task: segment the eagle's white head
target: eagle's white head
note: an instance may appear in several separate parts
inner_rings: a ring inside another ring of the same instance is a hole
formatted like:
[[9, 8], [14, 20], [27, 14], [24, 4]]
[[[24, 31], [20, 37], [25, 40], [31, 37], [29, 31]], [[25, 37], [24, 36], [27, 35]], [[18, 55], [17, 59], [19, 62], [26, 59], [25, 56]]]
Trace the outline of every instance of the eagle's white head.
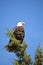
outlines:
[[18, 21], [17, 26], [22, 26], [26, 23], [24, 22], [19, 22]]

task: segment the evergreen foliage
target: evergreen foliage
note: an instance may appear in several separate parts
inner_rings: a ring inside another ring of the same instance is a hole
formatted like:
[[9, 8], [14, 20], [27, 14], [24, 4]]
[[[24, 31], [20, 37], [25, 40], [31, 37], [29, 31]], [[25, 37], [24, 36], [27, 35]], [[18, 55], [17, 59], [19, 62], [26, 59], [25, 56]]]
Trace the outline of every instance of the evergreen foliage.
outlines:
[[37, 49], [36, 48], [35, 60], [34, 65], [43, 65], [43, 57], [42, 48], [41, 50], [40, 43]]
[[26, 52], [27, 45], [24, 40], [22, 44], [20, 44], [21, 41], [16, 39], [14, 34], [13, 34], [12, 30], [8, 30], [8, 32], [6, 34], [9, 38], [10, 39], [13, 41], [10, 43], [8, 43], [8, 45], [11, 44], [13, 46], [9, 48], [8, 48], [6, 44], [5, 47], [9, 52], [14, 52], [18, 58], [19, 59], [14, 60], [13, 65], [43, 65], [43, 56], [42, 51], [40, 47], [40, 44], [38, 47], [36, 51], [35, 58], [35, 62], [32, 63], [32, 61], [30, 55], [29, 56]]

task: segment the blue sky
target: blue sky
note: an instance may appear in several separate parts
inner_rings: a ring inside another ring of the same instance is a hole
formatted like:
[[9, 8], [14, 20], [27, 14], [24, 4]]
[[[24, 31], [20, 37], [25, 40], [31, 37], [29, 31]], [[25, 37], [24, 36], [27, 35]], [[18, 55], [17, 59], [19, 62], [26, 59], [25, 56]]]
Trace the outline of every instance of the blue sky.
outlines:
[[26, 50], [27, 53], [31, 55], [32, 58], [34, 58], [35, 51], [39, 43], [40, 42], [42, 49], [43, 47], [43, 0], [0, 0], [0, 65], [12, 65], [12, 62], [15, 58], [16, 60], [16, 57], [14, 53], [10, 53], [6, 51], [4, 47], [7, 42], [8, 44], [9, 39], [5, 36], [4, 31], [5, 33], [5, 28], [13, 29], [16, 25], [18, 23], [16, 22], [23, 21], [27, 24], [24, 25], [25, 31], [25, 40], [28, 45], [28, 48]]

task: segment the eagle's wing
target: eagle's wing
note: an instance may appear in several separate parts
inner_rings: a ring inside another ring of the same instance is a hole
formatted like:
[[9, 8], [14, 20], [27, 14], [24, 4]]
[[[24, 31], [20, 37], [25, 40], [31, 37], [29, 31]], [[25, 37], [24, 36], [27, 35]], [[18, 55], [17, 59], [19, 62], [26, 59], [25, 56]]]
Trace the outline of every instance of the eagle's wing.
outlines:
[[24, 39], [25, 33], [24, 28], [21, 26], [16, 27], [18, 26], [16, 26], [13, 30], [13, 34], [15, 35], [16, 39], [20, 40]]

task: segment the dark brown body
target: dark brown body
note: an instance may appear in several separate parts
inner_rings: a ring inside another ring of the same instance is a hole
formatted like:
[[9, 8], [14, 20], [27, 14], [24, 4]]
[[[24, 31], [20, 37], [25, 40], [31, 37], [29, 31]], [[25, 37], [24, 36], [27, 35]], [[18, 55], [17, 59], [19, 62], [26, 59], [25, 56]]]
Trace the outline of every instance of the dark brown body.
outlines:
[[15, 34], [16, 39], [23, 41], [25, 35], [24, 28], [21, 26], [17, 26], [19, 27], [15, 27], [13, 31], [14, 36]]

